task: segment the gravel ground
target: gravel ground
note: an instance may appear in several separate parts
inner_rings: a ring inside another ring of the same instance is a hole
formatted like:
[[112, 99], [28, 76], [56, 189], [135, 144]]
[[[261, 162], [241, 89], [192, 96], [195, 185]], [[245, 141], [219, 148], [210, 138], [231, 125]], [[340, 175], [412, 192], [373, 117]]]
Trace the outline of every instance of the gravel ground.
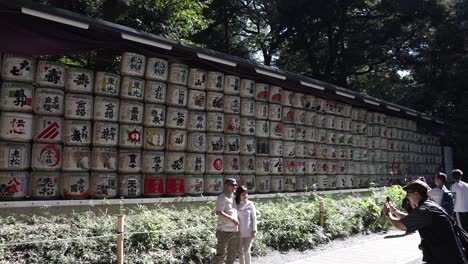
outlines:
[[[402, 234], [402, 231], [392, 229], [386, 232], [373, 233], [366, 235], [356, 235], [348, 238], [342, 239], [336, 239], [326, 244], [322, 244], [313, 249], [304, 251], [296, 251], [292, 250], [287, 252], [271, 251], [266, 256], [260, 257], [256, 257], [252, 258], [252, 263], [259, 264], [283, 263], [287, 263], [303, 259], [330, 251], [332, 251], [360, 244], [368, 243], [370, 241], [375, 240], [382, 239], [386, 236], [397, 236]], [[424, 263], [420, 260], [416, 260], [406, 264], [419, 264]]]

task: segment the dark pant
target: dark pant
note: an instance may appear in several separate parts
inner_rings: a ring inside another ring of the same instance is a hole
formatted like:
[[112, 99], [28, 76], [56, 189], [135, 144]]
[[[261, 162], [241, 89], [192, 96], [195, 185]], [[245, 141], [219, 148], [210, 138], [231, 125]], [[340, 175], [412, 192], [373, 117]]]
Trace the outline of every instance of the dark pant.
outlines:
[[468, 232], [468, 212], [456, 212], [456, 218], [458, 225], [462, 227], [464, 230]]
[[226, 264], [233, 264], [238, 255], [239, 245], [239, 232], [227, 232], [218, 230], [216, 231], [217, 241], [217, 249], [216, 247], [217, 252], [212, 263], [216, 264], [220, 264], [224, 263], [224, 259], [226, 255]]

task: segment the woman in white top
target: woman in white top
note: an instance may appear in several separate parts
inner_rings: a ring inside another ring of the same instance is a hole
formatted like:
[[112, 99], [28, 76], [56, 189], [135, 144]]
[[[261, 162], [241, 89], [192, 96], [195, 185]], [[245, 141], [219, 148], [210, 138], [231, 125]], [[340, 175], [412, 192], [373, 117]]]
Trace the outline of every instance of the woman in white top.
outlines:
[[251, 245], [252, 241], [256, 238], [257, 225], [256, 216], [256, 212], [255, 207], [253, 202], [248, 200], [248, 192], [247, 188], [243, 186], [239, 186], [236, 191], [236, 197], [237, 209], [239, 221], [240, 247], [239, 252], [239, 256], [240, 264], [251, 264]]

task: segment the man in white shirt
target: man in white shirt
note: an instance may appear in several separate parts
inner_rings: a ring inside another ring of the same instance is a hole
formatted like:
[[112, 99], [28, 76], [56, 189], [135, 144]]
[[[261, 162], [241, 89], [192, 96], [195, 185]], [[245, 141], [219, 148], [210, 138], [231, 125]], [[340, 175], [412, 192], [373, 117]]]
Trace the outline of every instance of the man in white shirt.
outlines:
[[452, 176], [456, 182], [451, 186], [451, 191], [454, 195], [455, 203], [454, 210], [456, 217], [457, 223], [466, 231], [468, 231], [468, 184], [461, 180], [463, 176], [463, 172], [458, 169], [452, 170]]
[[213, 264], [220, 264], [224, 263], [224, 259], [226, 255], [226, 264], [233, 264], [236, 258], [237, 258], [239, 246], [239, 232], [238, 226], [239, 224], [237, 210], [237, 206], [235, 200], [234, 192], [237, 186], [236, 179], [229, 178], [224, 181], [224, 192], [219, 195], [216, 202], [216, 213], [218, 220], [216, 234], [218, 242], [217, 245], [217, 252], [214, 258]]

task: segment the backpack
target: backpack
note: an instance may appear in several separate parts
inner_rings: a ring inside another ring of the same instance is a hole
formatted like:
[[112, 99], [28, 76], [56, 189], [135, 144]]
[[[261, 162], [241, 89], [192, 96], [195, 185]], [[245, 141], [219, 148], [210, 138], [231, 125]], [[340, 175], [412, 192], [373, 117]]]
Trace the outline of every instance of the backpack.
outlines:
[[453, 194], [445, 189], [443, 189], [443, 195], [441, 203], [441, 207], [446, 211], [448, 215], [452, 215], [454, 210], [454, 201]]

